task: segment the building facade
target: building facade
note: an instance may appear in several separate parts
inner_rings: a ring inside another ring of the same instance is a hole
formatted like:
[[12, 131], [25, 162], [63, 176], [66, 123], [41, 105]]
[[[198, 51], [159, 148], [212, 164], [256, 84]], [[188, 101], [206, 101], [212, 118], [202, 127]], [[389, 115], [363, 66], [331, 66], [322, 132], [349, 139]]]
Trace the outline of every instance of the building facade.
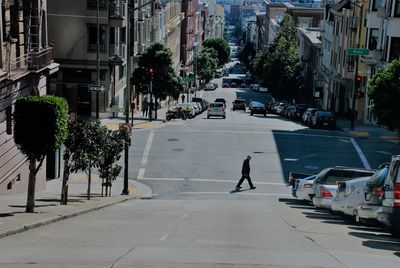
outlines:
[[[49, 42], [47, 31], [48, 22], [47, 17], [47, 0], [1, 0], [1, 23], [0, 32], [2, 37], [0, 41], [1, 57], [0, 63], [1, 67], [0, 74], [0, 194], [26, 192], [28, 184], [29, 174], [28, 162], [15, 145], [13, 137], [12, 120], [12, 114], [14, 110], [14, 104], [17, 98], [30, 95], [44, 95], [52, 91], [49, 81], [50, 76], [58, 71], [58, 64], [53, 62], [53, 44]], [[46, 183], [46, 162], [37, 174], [36, 191], [44, 190]], [[50, 173], [48, 178], [54, 178]]]

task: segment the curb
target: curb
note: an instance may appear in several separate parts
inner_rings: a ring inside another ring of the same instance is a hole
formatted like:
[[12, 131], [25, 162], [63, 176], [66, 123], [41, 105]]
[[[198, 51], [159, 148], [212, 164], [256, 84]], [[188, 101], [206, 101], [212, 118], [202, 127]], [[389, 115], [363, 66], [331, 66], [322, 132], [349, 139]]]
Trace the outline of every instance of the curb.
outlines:
[[5, 237], [19, 233], [36, 228], [56, 222], [77, 216], [81, 215], [104, 208], [110, 206], [127, 201], [128, 200], [134, 199], [136, 198], [132, 196], [128, 196], [130, 197], [121, 198], [118, 200], [108, 203], [80, 210], [68, 214], [56, 216], [41, 220], [38, 222], [33, 223], [17, 227], [13, 229], [0, 233], [0, 239]]

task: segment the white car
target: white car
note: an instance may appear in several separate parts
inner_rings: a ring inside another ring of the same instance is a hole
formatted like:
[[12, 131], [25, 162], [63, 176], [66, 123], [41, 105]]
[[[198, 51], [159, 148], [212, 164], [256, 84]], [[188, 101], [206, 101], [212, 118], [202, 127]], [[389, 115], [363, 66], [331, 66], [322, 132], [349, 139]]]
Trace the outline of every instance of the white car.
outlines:
[[332, 201], [331, 206], [331, 211], [338, 212], [354, 217], [357, 215], [357, 208], [363, 203], [364, 199], [364, 188], [367, 182], [371, 178], [370, 177], [363, 177], [350, 180], [346, 181], [338, 182], [338, 188], [335, 196]]
[[308, 201], [312, 201], [313, 189], [313, 183], [317, 176], [318, 175], [312, 175], [312, 176], [302, 179], [297, 179], [295, 183], [295, 187], [296, 191], [295, 191], [297, 199]]
[[225, 119], [226, 117], [225, 107], [224, 103], [220, 102], [212, 102], [211, 104], [210, 102], [207, 112], [207, 118], [214, 117], [221, 117]]

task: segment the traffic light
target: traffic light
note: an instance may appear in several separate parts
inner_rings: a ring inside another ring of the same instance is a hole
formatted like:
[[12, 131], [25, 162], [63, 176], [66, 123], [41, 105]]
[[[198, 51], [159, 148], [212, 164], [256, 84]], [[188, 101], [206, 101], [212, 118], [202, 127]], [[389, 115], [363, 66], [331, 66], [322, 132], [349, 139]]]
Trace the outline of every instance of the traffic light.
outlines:
[[359, 89], [361, 84], [361, 78], [358, 74], [355, 79], [357, 79], [355, 81], [356, 89]]

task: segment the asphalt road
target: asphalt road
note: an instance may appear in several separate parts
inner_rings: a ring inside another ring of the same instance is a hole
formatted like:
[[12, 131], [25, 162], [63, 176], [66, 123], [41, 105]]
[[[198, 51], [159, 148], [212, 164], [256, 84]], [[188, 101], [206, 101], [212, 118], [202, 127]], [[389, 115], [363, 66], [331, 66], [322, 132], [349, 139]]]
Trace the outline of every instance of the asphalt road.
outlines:
[[[227, 119], [207, 119], [205, 114], [184, 122], [180, 120], [173, 121], [158, 129], [137, 131], [134, 135], [129, 174], [130, 178], [136, 178], [153, 189], [153, 200], [133, 200], [98, 211], [8, 237], [0, 240], [0, 267], [344, 267], [398, 267], [400, 263], [400, 242], [379, 228], [358, 226], [351, 222], [293, 199], [285, 184], [288, 171], [315, 173], [326, 167], [339, 165], [363, 167], [389, 161], [397, 146], [376, 140], [372, 141], [353, 139], [340, 131], [311, 130], [297, 123], [285, 120], [275, 115], [265, 117], [260, 115], [250, 116], [249, 112], [231, 111], [231, 102], [239, 96], [252, 100], [265, 101], [266, 94], [250, 92], [246, 89], [219, 89], [213, 92], [204, 92], [203, 97], [211, 101], [220, 96], [227, 99]], [[253, 156], [251, 163], [251, 176], [257, 189], [249, 190], [245, 181], [242, 192], [233, 191], [239, 177], [243, 160], [249, 154]]]

